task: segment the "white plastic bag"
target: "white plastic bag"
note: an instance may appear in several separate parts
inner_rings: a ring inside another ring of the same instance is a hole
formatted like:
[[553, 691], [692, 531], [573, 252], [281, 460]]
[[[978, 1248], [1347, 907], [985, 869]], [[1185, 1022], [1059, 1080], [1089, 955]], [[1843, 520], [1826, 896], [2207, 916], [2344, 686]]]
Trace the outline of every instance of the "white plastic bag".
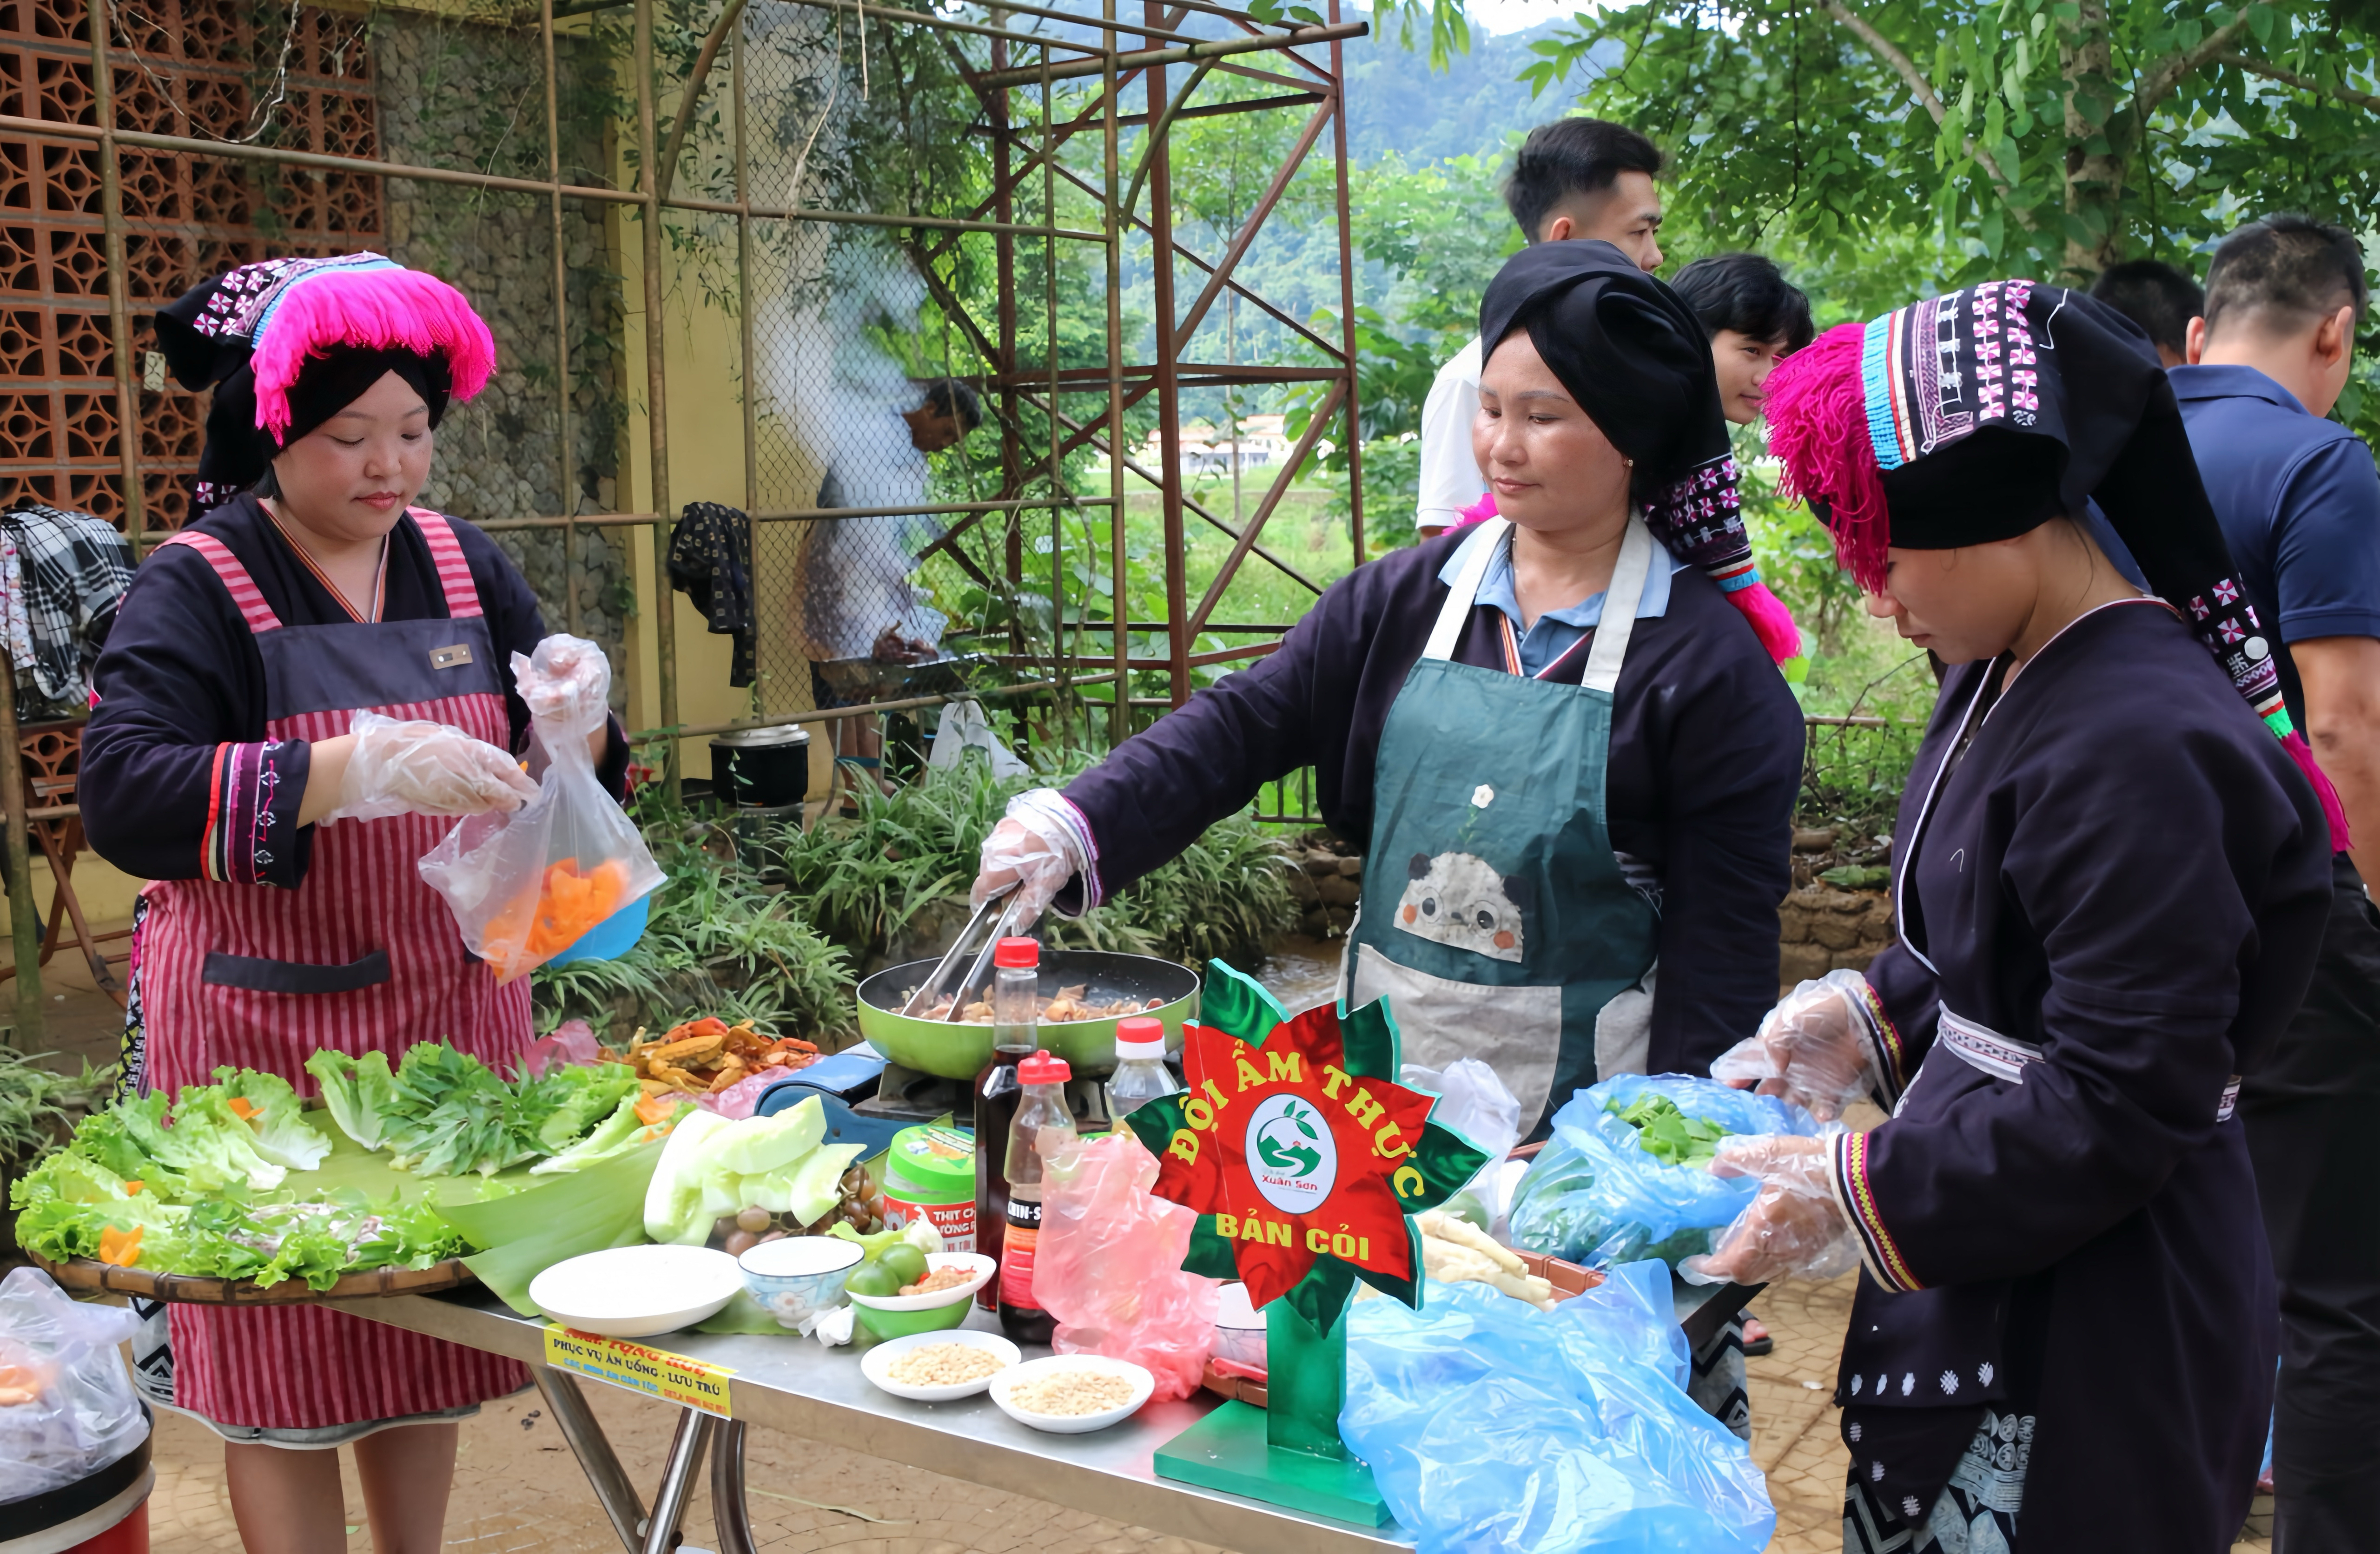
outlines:
[[606, 724], [609, 670], [599, 647], [585, 640], [556, 634], [540, 641], [533, 657], [513, 654], [515, 676], [531, 708], [534, 737], [547, 758], [537, 797], [515, 812], [477, 814], [462, 820], [419, 865], [422, 878], [448, 902], [468, 947], [506, 983], [562, 953], [592, 929], [644, 897], [665, 879], [632, 822], [598, 783], [588, 741]]
[[138, 1447], [151, 1428], [116, 1349], [140, 1328], [140, 1318], [123, 1307], [76, 1303], [42, 1269], [19, 1267], [0, 1282], [0, 1463], [8, 1466], [0, 1482], [0, 1501], [16, 1500], [57, 1489], [87, 1478]]
[[1441, 1071], [1413, 1064], [1402, 1065], [1401, 1074], [1403, 1085], [1437, 1098], [1428, 1122], [1452, 1130], [1486, 1153], [1486, 1161], [1462, 1191], [1473, 1195], [1483, 1207], [1486, 1221], [1479, 1228], [1491, 1231], [1503, 1220], [1512, 1176], [1502, 1169], [1521, 1133], [1520, 1103], [1489, 1065], [1478, 1058], [1459, 1058]]
[[929, 765], [939, 768], [955, 767], [969, 748], [981, 751], [989, 761], [992, 776], [1002, 780], [1027, 774], [1029, 767], [1002, 744], [988, 722], [978, 702], [964, 698], [945, 705], [929, 759]]

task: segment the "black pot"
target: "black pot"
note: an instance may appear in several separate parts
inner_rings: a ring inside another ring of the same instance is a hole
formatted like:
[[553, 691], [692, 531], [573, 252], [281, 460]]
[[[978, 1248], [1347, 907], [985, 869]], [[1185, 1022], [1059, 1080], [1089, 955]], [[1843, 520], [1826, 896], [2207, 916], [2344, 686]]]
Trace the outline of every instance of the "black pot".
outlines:
[[809, 776], [808, 751], [809, 731], [796, 724], [737, 731], [713, 738], [710, 743], [713, 795], [719, 801], [736, 807], [782, 808], [801, 804], [807, 797]]

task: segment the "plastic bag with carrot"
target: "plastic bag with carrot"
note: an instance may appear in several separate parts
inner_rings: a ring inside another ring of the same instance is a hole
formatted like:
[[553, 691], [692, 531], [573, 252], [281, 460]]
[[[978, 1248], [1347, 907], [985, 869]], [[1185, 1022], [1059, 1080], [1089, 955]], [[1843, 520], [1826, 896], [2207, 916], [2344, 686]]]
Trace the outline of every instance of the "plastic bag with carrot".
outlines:
[[605, 727], [611, 671], [600, 647], [582, 639], [557, 634], [541, 640], [533, 656], [512, 655], [516, 682], [532, 715], [532, 771], [542, 761], [538, 795], [517, 810], [465, 818], [419, 864], [421, 876], [448, 902], [468, 947], [505, 983], [557, 957], [614, 956], [632, 946], [641, 929], [645, 898], [664, 878], [628, 817], [597, 781], [589, 741]]

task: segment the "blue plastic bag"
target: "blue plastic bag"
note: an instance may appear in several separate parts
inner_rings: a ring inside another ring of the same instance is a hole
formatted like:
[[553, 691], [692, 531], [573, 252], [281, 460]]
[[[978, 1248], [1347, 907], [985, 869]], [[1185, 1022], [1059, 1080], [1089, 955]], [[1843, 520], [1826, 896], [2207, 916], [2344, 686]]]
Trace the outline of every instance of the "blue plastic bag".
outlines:
[[1779, 1099], [1738, 1090], [1706, 1078], [1670, 1074], [1618, 1076], [1576, 1093], [1554, 1116], [1553, 1133], [1515, 1190], [1509, 1220], [1512, 1242], [1519, 1248], [1598, 1267], [1655, 1257], [1673, 1267], [1683, 1257], [1708, 1251], [1711, 1232], [1730, 1224], [1753, 1201], [1758, 1187], [1752, 1178], [1717, 1178], [1702, 1165], [1671, 1165], [1642, 1148], [1637, 1129], [1606, 1109], [1612, 1102], [1623, 1109], [1648, 1091], [1670, 1099], [1682, 1112], [1717, 1123], [1735, 1135], [1791, 1134], [1815, 1136], [1820, 1128], [1806, 1111]]
[[1674, 1319], [1670, 1272], [1657, 1261], [1614, 1269], [1605, 1284], [1544, 1313], [1481, 1284], [1428, 1282], [1421, 1312], [1387, 1299], [1358, 1302], [1349, 1311], [1346, 1392], [1340, 1422], [1342, 1440], [1372, 1468], [1380, 1493], [1423, 1554], [1569, 1554], [1572, 1550], [1755, 1554], [1769, 1541], [1777, 1518], [1747, 1444], [1687, 1398], [1688, 1350]]

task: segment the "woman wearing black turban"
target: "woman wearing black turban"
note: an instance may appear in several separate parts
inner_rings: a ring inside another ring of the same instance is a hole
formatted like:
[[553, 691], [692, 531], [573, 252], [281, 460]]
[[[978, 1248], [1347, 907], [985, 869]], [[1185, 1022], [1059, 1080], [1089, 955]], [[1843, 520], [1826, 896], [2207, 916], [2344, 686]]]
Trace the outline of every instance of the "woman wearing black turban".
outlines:
[[1408, 1062], [1436, 1068], [1464, 1055], [1487, 1059], [1521, 1101], [1523, 1128], [1542, 1134], [1552, 1111], [1602, 1074], [1697, 1070], [1752, 1028], [1775, 994], [1779, 903], [1791, 883], [1787, 832], [1802, 762], [1798, 709], [1752, 626], [1704, 572], [1673, 560], [1656, 530], [1741, 531], [1727, 435], [1703, 327], [1674, 296], [1607, 243], [1532, 246], [1504, 266], [1482, 306], [1488, 354], [1474, 443], [1504, 516], [1371, 562], [1330, 589], [1271, 656], [1205, 690], [1065, 789], [1023, 795], [986, 844], [977, 896], [1020, 879], [1027, 917], [1050, 903], [1076, 912], [1143, 876], [1274, 780], [1311, 764], [1325, 819], [1365, 848], [1367, 865], [1347, 967], [1354, 1003], [1389, 995]]
[[[1899, 941], [1867, 969], [1803, 985], [1716, 1074], [1804, 1099], [1823, 1115], [1863, 1095], [1893, 1110], [1867, 1134], [1726, 1140], [1715, 1170], [1760, 1177], [1764, 1189], [1699, 1269], [1739, 1281], [1863, 1268], [1836, 1391], [1852, 1461], [1844, 1535], [1848, 1554], [2228, 1550], [2252, 1498], [2275, 1374], [2277, 1304], [2246, 1141], [2232, 1107], [2241, 1081], [2278, 1038], [2306, 989], [2328, 909], [2333, 839], [2319, 781], [2280, 701], [2265, 625], [2243, 595], [2155, 351], [2137, 325], [2078, 293], [2016, 281], [1983, 285], [1828, 333], [1770, 378], [1771, 443], [1871, 597], [1869, 610], [1952, 664], [1895, 826]], [[2080, 518], [2095, 501], [2156, 591], [2143, 596], [2116, 570]]]
[[[80, 776], [84, 821], [97, 851], [147, 885], [136, 914], [126, 1083], [146, 1094], [206, 1084], [219, 1063], [274, 1073], [310, 1094], [306, 1060], [319, 1050], [400, 1058], [415, 1042], [439, 1038], [505, 1072], [533, 1039], [527, 979], [503, 985], [467, 951], [453, 915], [415, 868], [460, 815], [516, 807], [536, 790], [519, 770], [530, 706], [601, 705], [610, 675], [593, 645], [546, 637], [534, 595], [494, 542], [468, 524], [411, 505], [429, 475], [435, 429], [449, 401], [479, 391], [494, 365], [489, 331], [454, 287], [373, 254], [246, 265], [196, 287], [157, 317], [158, 339], [184, 387], [214, 390], [194, 517], [144, 562], [97, 668]], [[134, 1344], [144, 1388], [224, 1435], [232, 1508], [249, 1549], [326, 1548], [346, 1541], [335, 1446], [354, 1441], [376, 1546], [412, 1548], [438, 1544], [460, 1417], [527, 1383], [518, 1365], [314, 1306], [242, 1307], [174, 1305]], [[615, 792], [626, 747], [613, 725], [597, 754]]]

